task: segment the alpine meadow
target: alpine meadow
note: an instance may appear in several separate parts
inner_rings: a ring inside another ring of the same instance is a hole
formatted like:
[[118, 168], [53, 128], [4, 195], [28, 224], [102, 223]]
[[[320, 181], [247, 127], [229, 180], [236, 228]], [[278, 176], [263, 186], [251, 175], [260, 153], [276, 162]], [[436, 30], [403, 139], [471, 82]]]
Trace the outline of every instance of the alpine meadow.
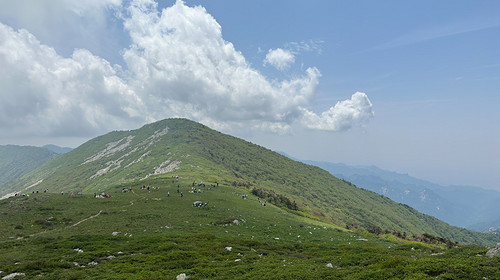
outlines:
[[500, 279], [500, 93], [500, 0], [456, 1], [411, 0], [407, 1], [276, 0], [228, 1], [179, 0], [0, 0], [0, 279], [113, 279], [117, 280], [278, 279], [429, 279]]
[[228, 279], [373, 278], [377, 279], [398, 278], [470, 278], [499, 276], [498, 259], [485, 256], [487, 245], [493, 245], [500, 240], [497, 235], [477, 233], [454, 227], [375, 193], [358, 188], [349, 182], [338, 179], [322, 169], [295, 161], [265, 148], [231, 136], [220, 133], [205, 126], [185, 119], [170, 119], [149, 124], [137, 130], [112, 132], [90, 140], [74, 150], [56, 157], [1, 189], [3, 194], [14, 191], [17, 195], [0, 202], [2, 218], [0, 263], [4, 274], [24, 273], [27, 277], [53, 279], [171, 279], [183, 273], [191, 279], [224, 278]]

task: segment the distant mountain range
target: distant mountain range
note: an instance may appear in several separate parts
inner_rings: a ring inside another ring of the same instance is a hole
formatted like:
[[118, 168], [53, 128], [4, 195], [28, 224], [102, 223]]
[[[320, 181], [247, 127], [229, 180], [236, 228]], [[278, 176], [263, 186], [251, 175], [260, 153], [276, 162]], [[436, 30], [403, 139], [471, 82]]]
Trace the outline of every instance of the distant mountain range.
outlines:
[[78, 193], [91, 193], [120, 190], [126, 186], [141, 186], [152, 180], [169, 180], [176, 176], [183, 178], [194, 178], [207, 182], [218, 182], [226, 186], [232, 186], [237, 190], [251, 193], [263, 200], [285, 208], [299, 215], [349, 228], [363, 228], [377, 232], [397, 232], [403, 235], [417, 235], [425, 233], [450, 239], [460, 242], [490, 244], [498, 241], [498, 236], [476, 233], [460, 228], [454, 227], [431, 216], [425, 215], [406, 205], [394, 202], [385, 196], [355, 186], [347, 181], [337, 178], [321, 168], [293, 160], [265, 148], [216, 131], [198, 123], [183, 119], [168, 119], [143, 126], [139, 129], [127, 131], [115, 131], [92, 139], [69, 152], [54, 157], [35, 169], [0, 189], [0, 195], [9, 192], [30, 192], [47, 189], [51, 192]]
[[35, 169], [47, 161], [60, 154], [70, 151], [72, 148], [61, 147], [53, 145], [48, 145], [41, 147], [9, 145], [0, 145], [0, 192], [3, 186]]
[[28, 146], [2, 145], [0, 148], [0, 189], [6, 184], [20, 177], [33, 170], [48, 160], [56, 156], [56, 153], [50, 150], [44, 148]]
[[55, 153], [59, 154], [63, 154], [68, 152], [72, 150], [72, 148], [66, 147], [62, 147], [50, 144], [42, 147], [43, 148], [53, 151]]
[[500, 227], [500, 191], [488, 190], [477, 187], [465, 186], [443, 186], [415, 178], [408, 175], [384, 170], [374, 166], [350, 166], [340, 163], [336, 163], [304, 160], [303, 162], [320, 167], [328, 171], [333, 175], [351, 182], [357, 186], [386, 196], [397, 202], [406, 204], [421, 212], [438, 218], [453, 225], [484, 232], [493, 231]]

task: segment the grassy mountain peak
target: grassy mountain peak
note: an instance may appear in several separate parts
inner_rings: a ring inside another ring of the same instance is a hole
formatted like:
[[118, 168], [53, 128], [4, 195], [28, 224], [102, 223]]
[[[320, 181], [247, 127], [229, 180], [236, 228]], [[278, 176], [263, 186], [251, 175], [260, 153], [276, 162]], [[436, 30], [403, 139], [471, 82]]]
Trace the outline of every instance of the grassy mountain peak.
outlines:
[[463, 229], [453, 227], [432, 217], [424, 215], [405, 205], [399, 204], [376, 193], [358, 188], [349, 182], [338, 179], [320, 168], [298, 162], [265, 148], [231, 136], [223, 134], [198, 123], [184, 119], [169, 119], [146, 125], [137, 130], [123, 131], [115, 131], [90, 140], [72, 151], [57, 157], [7, 187], [5, 191], [30, 191], [46, 189], [53, 192], [95, 193], [123, 187], [145, 185], [148, 180], [161, 179], [169, 179], [176, 175], [182, 178], [193, 178], [199, 182], [220, 183], [257, 196], [263, 201], [275, 204], [297, 214], [340, 226], [353, 228], [360, 227], [414, 235], [426, 233], [462, 242], [473, 243], [493, 242], [494, 236], [478, 235]]

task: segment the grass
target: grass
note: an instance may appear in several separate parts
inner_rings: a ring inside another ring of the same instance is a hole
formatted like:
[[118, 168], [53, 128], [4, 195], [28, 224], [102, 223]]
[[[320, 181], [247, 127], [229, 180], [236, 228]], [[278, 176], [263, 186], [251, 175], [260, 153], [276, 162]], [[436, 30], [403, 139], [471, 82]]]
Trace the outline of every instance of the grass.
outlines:
[[[344, 227], [377, 227], [383, 230], [411, 235], [421, 235], [425, 233], [449, 239], [454, 242], [492, 245], [500, 241], [499, 236], [472, 232], [464, 229], [453, 227], [435, 218], [422, 214], [407, 206], [396, 203], [389, 199], [378, 194], [358, 188], [348, 182], [338, 179], [322, 169], [294, 161], [267, 149], [228, 135], [223, 134], [191, 121], [183, 119], [170, 119], [146, 125], [140, 129], [129, 131], [115, 131], [93, 139], [68, 153], [56, 157], [18, 180], [0, 188], [0, 194], [16, 191], [25, 192], [26, 186], [38, 184], [27, 192], [48, 189], [53, 192], [70, 192], [90, 194], [107, 190], [119, 184], [130, 185], [146, 177], [172, 162], [180, 162], [174, 173], [184, 178], [197, 177], [212, 182], [216, 180], [227, 185], [245, 188], [248, 195], [253, 189], [264, 198], [292, 209], [299, 209], [296, 213], [305, 217]], [[55, 225], [62, 221], [47, 221]], [[73, 219], [77, 216], [71, 216], [66, 219]], [[40, 219], [41, 226], [46, 222]], [[19, 224], [18, 229], [25, 226]]]
[[[109, 188], [111, 198], [97, 199], [90, 195], [33, 194], [29, 197], [16, 197], [0, 201], [0, 266], [1, 276], [16, 272], [25, 273], [27, 279], [173, 279], [181, 273], [185, 273], [192, 279], [437, 279], [500, 279], [500, 258], [485, 258], [486, 246], [461, 246], [450, 249], [414, 242], [403, 241], [392, 236], [383, 239], [361, 232], [350, 231], [268, 204], [265, 208], [247, 189], [221, 184], [218, 188], [202, 189], [203, 193], [189, 193], [191, 178], [183, 178], [178, 182], [167, 177]], [[207, 207], [193, 207], [192, 203], [197, 200], [209, 203]], [[120, 193], [123, 187], [133, 187], [134, 192]], [[143, 185], [156, 187], [150, 191], [139, 189]], [[177, 183], [183, 193], [183, 198], [177, 192]], [[242, 199], [242, 194], [248, 195], [247, 199]]]

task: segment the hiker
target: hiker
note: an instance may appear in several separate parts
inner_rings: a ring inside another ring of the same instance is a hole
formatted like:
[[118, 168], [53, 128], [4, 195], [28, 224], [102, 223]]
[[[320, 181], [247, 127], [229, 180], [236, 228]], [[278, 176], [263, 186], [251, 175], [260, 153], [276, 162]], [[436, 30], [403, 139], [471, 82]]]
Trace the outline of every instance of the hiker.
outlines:
[[167, 193], [167, 197], [169, 197], [170, 196], [170, 192], [168, 191]]
[[183, 193], [181, 191], [180, 196], [183, 197]]

